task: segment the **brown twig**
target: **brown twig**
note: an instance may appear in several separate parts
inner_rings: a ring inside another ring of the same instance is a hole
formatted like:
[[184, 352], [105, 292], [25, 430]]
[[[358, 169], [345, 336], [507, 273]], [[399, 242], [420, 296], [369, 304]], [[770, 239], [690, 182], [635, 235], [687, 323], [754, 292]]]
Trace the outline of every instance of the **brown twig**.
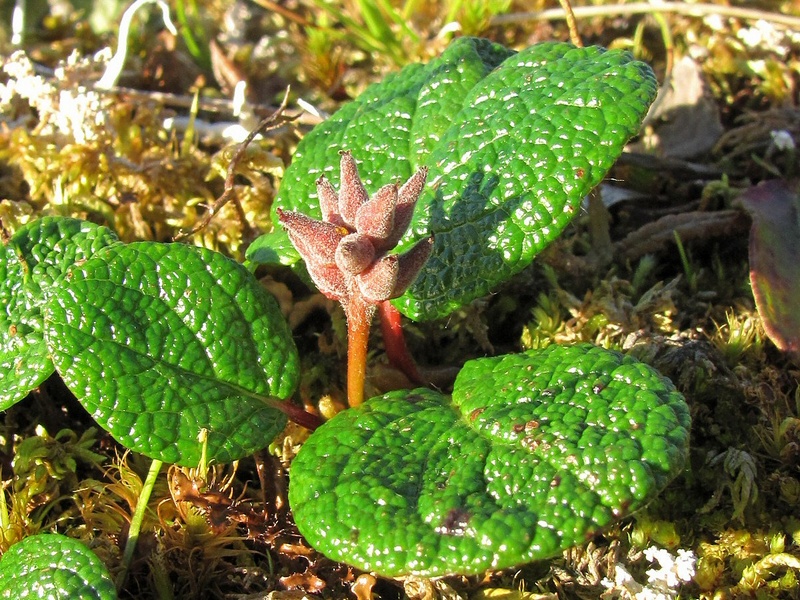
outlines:
[[565, 13], [565, 17], [569, 32], [571, 42], [578, 47], [583, 47], [583, 43], [578, 32], [575, 15], [569, 0], [559, 0], [560, 3]]
[[614, 245], [614, 255], [624, 260], [635, 260], [644, 255], [661, 251], [674, 242], [675, 231], [683, 242], [699, 239], [708, 239], [714, 237], [746, 232], [749, 226], [749, 220], [743, 212], [738, 210], [723, 210], [714, 212], [704, 212], [696, 211], [665, 216], [636, 230]]
[[[106, 90], [96, 90], [100, 93], [114, 94], [126, 100], [134, 102], [153, 102], [169, 107], [190, 109], [196, 101], [198, 111], [220, 114], [233, 115], [234, 111], [234, 102], [227, 98], [211, 98], [203, 97], [195, 99], [194, 95], [178, 94], [158, 91], [144, 90], [117, 86]], [[306, 125], [315, 125], [320, 122], [320, 118], [304, 110], [300, 110], [295, 114], [289, 114], [284, 110], [287, 119]], [[249, 109], [257, 116], [271, 116], [277, 107], [264, 104], [250, 104]]]
[[[800, 17], [754, 9], [706, 3], [697, 4], [673, 1], [666, 1], [658, 3], [641, 2], [596, 6], [580, 6], [575, 8], [573, 12], [575, 18], [584, 18], [659, 13], [672, 13], [696, 17], [712, 15], [756, 21], [763, 20], [790, 28], [800, 29]], [[562, 9], [547, 9], [539, 11], [507, 14], [494, 16], [489, 23], [493, 26], [513, 24], [525, 21], [548, 20], [559, 20], [565, 17]]]
[[215, 215], [229, 202], [233, 201], [244, 230], [245, 237], [249, 236], [252, 232], [243, 209], [235, 194], [234, 182], [238, 165], [243, 158], [250, 143], [261, 133], [277, 128], [290, 119], [286, 118], [282, 121], [277, 123], [287, 105], [289, 90], [288, 87], [279, 107], [270, 115], [264, 118], [258, 125], [245, 139], [240, 145], [230, 162], [227, 169], [223, 193], [212, 205], [204, 216], [190, 231], [179, 234], [175, 239], [182, 240], [204, 229]]

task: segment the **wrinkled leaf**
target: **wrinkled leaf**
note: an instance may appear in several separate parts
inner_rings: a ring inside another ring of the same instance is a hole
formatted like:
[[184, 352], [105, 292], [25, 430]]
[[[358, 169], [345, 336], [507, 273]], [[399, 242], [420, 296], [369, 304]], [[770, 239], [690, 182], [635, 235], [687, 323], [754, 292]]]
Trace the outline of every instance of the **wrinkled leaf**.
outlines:
[[0, 598], [16, 599], [23, 598], [78, 598], [88, 600], [115, 600], [117, 596], [115, 587], [103, 562], [80, 541], [58, 534], [40, 534], [25, 538], [11, 547], [0, 559]]
[[751, 284], [758, 311], [763, 321], [767, 334], [779, 349], [787, 351], [800, 351], [800, 197], [782, 181], [775, 180], [762, 183], [745, 191], [741, 196], [742, 203], [753, 219], [750, 235], [749, 259]]
[[391, 576], [409, 575], [435, 576], [453, 573], [470, 574], [546, 558], [585, 541], [611, 523], [643, 506], [681, 470], [687, 458], [690, 419], [686, 403], [671, 383], [649, 367], [629, 357], [585, 344], [571, 347], [551, 346], [543, 350], [467, 362], [456, 381], [452, 399], [432, 390], [397, 391], [370, 400], [360, 407], [342, 412], [316, 431], [303, 446], [291, 467], [290, 503], [300, 532], [322, 553], [365, 570]]
[[77, 262], [84, 260], [101, 248], [118, 242], [116, 235], [110, 229], [76, 219], [56, 217], [46, 217], [21, 227], [0, 250], [0, 355], [0, 411], [8, 408], [20, 400], [53, 373], [54, 369], [42, 334], [43, 326], [41, 308], [43, 291], [58, 285], [69, 268]]
[[162, 461], [184, 465], [196, 465], [201, 457], [200, 430], [208, 432], [208, 459], [226, 463], [265, 447], [286, 424], [285, 415], [274, 406], [293, 392], [298, 380], [298, 358], [291, 334], [275, 301], [243, 266], [215, 252], [185, 245], [142, 242], [106, 248], [84, 263], [75, 265], [63, 285], [46, 293], [45, 334], [56, 367], [65, 382], [96, 420], [126, 447]]
[[367, 89], [357, 100], [346, 105], [302, 140], [284, 179], [274, 206], [299, 211], [319, 219], [320, 213], [314, 182], [323, 173], [338, 187], [338, 151], [351, 150], [360, 163], [359, 170], [370, 194], [386, 183], [405, 180], [420, 166], [428, 166], [430, 175], [402, 249], [433, 232], [435, 236], [434, 252], [414, 285], [394, 304], [414, 320], [440, 317], [481, 296], [528, 265], [537, 253], [556, 237], [576, 213], [581, 200], [602, 179], [640, 123], [656, 92], [656, 81], [649, 66], [633, 60], [629, 53], [598, 48], [576, 48], [564, 43], [541, 43], [517, 54], [485, 40], [460, 37], [440, 57], [425, 65], [412, 65]]

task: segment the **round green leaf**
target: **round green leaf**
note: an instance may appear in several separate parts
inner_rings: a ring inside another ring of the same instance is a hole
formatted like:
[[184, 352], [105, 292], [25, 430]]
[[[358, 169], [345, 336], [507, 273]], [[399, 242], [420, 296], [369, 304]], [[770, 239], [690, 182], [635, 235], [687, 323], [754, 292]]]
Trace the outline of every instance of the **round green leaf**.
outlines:
[[463, 107], [428, 157], [429, 177], [428, 189], [418, 204], [412, 224], [412, 240], [435, 234], [434, 251], [414, 284], [395, 304], [399, 310], [415, 320], [442, 317], [488, 292], [529, 265], [537, 254], [556, 238], [577, 213], [582, 200], [604, 177], [631, 137], [636, 134], [658, 88], [652, 70], [626, 52], [591, 47], [577, 48], [565, 43], [540, 43], [510, 57], [478, 83], [463, 97]]
[[68, 269], [75, 263], [86, 259], [99, 249], [119, 241], [110, 229], [77, 219], [58, 217], [46, 217], [21, 227], [0, 251], [0, 356], [0, 411], [9, 408], [51, 375], [54, 369], [42, 332], [43, 327], [41, 309], [43, 291], [59, 283]]
[[438, 57], [425, 64], [413, 64], [396, 73], [391, 73], [379, 83], [370, 86], [355, 100], [342, 106], [336, 113], [313, 129], [300, 143], [284, 176], [273, 210], [279, 207], [295, 210], [317, 218], [321, 216], [315, 182], [323, 174], [338, 188], [340, 150], [351, 150], [358, 161], [362, 180], [370, 193], [393, 180], [404, 181], [427, 159], [438, 140], [453, 122], [469, 90], [514, 52], [488, 40], [468, 37], [457, 39]]
[[601, 181], [632, 135], [636, 134], [658, 87], [652, 70], [626, 52], [552, 42], [538, 44], [517, 53], [479, 38], [458, 38], [439, 57], [426, 64], [411, 65], [368, 88], [359, 98], [343, 107], [303, 139], [284, 178], [274, 206], [320, 217], [315, 181], [322, 173], [337, 187], [340, 150], [352, 150], [368, 193], [392, 181], [405, 181], [420, 165], [429, 167], [428, 180], [401, 250], [434, 233], [434, 251], [414, 285], [394, 304], [413, 320], [439, 318], [483, 295], [530, 264], [534, 256], [557, 236], [577, 212], [582, 198]]
[[614, 521], [640, 508], [681, 470], [687, 457], [690, 419], [686, 403], [670, 382], [647, 366], [621, 354], [586, 345], [568, 347], [552, 346], [544, 350], [468, 362], [457, 378], [452, 400], [432, 390], [398, 391], [368, 401], [361, 407], [343, 412], [318, 429], [302, 447], [291, 468], [290, 502], [299, 530], [313, 546], [331, 558], [389, 576], [471, 574], [545, 558], [587, 540]]
[[113, 582], [103, 562], [80, 541], [58, 534], [39, 534], [24, 539], [11, 547], [0, 559], [0, 598], [16, 599], [25, 597], [46, 598], [114, 600], [117, 596]]
[[63, 286], [48, 293], [44, 329], [55, 365], [65, 382], [97, 421], [125, 446], [165, 462], [196, 466], [201, 456], [200, 431], [207, 431], [207, 458], [222, 462], [234, 461], [267, 445], [283, 428], [287, 419], [275, 406], [292, 394], [298, 379], [298, 359], [291, 333], [274, 299], [244, 267], [216, 252], [186, 245], [143, 242], [106, 248], [84, 263], [75, 266]]

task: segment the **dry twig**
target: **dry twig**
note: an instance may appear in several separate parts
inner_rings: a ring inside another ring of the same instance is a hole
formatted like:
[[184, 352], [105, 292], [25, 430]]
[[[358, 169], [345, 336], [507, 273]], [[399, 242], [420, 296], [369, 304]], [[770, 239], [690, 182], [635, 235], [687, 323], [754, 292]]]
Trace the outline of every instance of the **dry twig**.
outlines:
[[708, 239], [712, 237], [732, 235], [737, 232], [747, 232], [748, 219], [741, 210], [724, 210], [714, 212], [704, 212], [696, 211], [665, 216], [636, 230], [615, 244], [615, 256], [625, 260], [635, 260], [644, 255], [661, 251], [674, 241], [674, 235], [676, 231], [684, 242], [696, 239]]
[[[697, 17], [713, 15], [746, 20], [763, 20], [790, 28], [800, 29], [800, 17], [761, 10], [707, 3], [665, 2], [658, 3], [642, 2], [596, 6], [578, 6], [573, 11], [574, 18], [584, 18], [659, 13], [673, 13]], [[539, 11], [507, 14], [494, 16], [490, 22], [492, 26], [503, 25], [535, 20], [559, 20], [565, 18], [563, 10], [554, 8]]]
[[240, 145], [227, 168], [226, 176], [223, 193], [212, 205], [204, 216], [190, 231], [179, 234], [175, 239], [182, 240], [204, 229], [215, 215], [229, 202], [233, 201], [235, 207], [243, 228], [245, 238], [251, 237], [252, 229], [247, 221], [244, 211], [235, 194], [234, 182], [238, 165], [246, 153], [247, 148], [257, 135], [279, 127], [292, 118], [281, 118], [287, 105], [289, 92], [288, 88], [280, 105], [271, 115], [264, 118]]
[[559, 0], [560, 3], [565, 12], [565, 16], [570, 36], [571, 42], [578, 47], [584, 47], [578, 31], [574, 12], [569, 0]]

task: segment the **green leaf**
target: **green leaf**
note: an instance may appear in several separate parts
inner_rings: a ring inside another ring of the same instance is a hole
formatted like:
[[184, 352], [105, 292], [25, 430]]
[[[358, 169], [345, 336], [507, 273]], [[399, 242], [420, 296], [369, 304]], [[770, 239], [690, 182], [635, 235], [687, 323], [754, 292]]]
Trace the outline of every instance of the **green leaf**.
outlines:
[[292, 244], [287, 233], [284, 229], [280, 228], [274, 230], [259, 237], [248, 246], [246, 253], [246, 259], [258, 265], [275, 265], [282, 264], [288, 266], [296, 263], [301, 260], [300, 254], [296, 250]]
[[787, 351], [800, 351], [800, 311], [797, 306], [800, 295], [800, 198], [784, 181], [774, 180], [761, 183], [746, 190], [741, 197], [742, 204], [753, 218], [750, 239], [749, 255], [751, 284], [758, 311], [768, 335], [779, 349]]
[[651, 69], [624, 51], [607, 51], [599, 47], [577, 48], [565, 43], [541, 43], [518, 53], [476, 38], [459, 38], [438, 58], [425, 65], [412, 65], [367, 89], [356, 101], [346, 105], [303, 139], [285, 176], [275, 206], [320, 217], [314, 182], [323, 173], [338, 186], [338, 151], [348, 149], [360, 162], [359, 171], [370, 194], [389, 181], [407, 179], [420, 165], [429, 167], [428, 181], [403, 247], [431, 233], [435, 234], [434, 252], [413, 287], [394, 304], [414, 320], [440, 317], [481, 296], [531, 263], [533, 257], [557, 236], [576, 213], [583, 197], [602, 180], [630, 137], [636, 133], [658, 87]]
[[458, 376], [452, 399], [427, 389], [393, 392], [341, 413], [314, 432], [291, 465], [290, 503], [299, 529], [309, 542], [328, 557], [388, 576], [472, 574], [546, 558], [585, 541], [611, 523], [643, 506], [681, 470], [687, 458], [690, 419], [686, 403], [670, 382], [649, 367], [623, 355], [587, 345], [551, 346], [541, 351], [469, 361]]
[[80, 541], [58, 534], [40, 534], [28, 537], [13, 545], [0, 559], [0, 598], [18, 599], [27, 597], [38, 598], [73, 598], [105, 600], [115, 600], [117, 596], [113, 582], [103, 562]]
[[287, 420], [277, 406], [294, 391], [298, 378], [298, 358], [291, 334], [276, 302], [244, 267], [216, 252], [186, 245], [142, 242], [106, 248], [84, 263], [75, 265], [63, 285], [48, 292], [45, 319], [45, 334], [56, 367], [67, 385], [101, 425], [126, 447], [162, 461], [184, 465], [197, 465], [201, 457], [200, 431], [207, 430], [207, 459], [226, 463], [265, 447], [283, 428]]
[[76, 219], [57, 217], [46, 217], [21, 227], [0, 251], [0, 317], [0, 411], [9, 408], [52, 374], [54, 369], [44, 340], [41, 307], [44, 291], [58, 285], [67, 271], [72, 265], [93, 255], [98, 249], [118, 242], [116, 235], [107, 228]]

